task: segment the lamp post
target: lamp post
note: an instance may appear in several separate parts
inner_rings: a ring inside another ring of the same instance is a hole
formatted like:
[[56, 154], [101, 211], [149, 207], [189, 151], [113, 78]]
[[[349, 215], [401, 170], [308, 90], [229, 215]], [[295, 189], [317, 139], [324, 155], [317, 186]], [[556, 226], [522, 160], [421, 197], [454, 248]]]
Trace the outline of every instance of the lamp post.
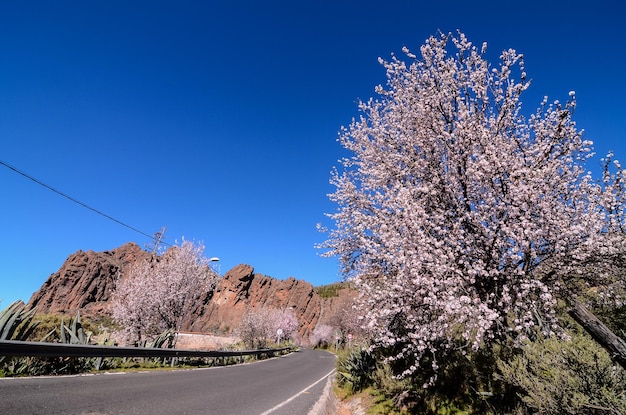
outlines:
[[221, 260], [217, 257], [213, 257], [209, 259], [210, 263], [210, 267], [218, 276], [220, 275], [220, 271], [219, 264], [216, 264]]

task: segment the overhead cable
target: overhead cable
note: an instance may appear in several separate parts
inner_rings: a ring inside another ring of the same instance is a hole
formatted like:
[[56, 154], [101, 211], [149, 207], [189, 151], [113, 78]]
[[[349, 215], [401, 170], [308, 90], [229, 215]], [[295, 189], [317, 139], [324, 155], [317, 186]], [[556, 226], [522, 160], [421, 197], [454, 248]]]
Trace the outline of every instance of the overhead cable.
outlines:
[[[26, 173], [1, 160], [0, 159], [0, 164], [46, 188], [68, 199], [73, 202], [98, 214], [131, 230], [149, 238], [154, 240], [157, 238], [138, 229], [108, 215], [64, 193]], [[172, 246], [169, 244], [159, 240], [159, 243], [170, 246]]]

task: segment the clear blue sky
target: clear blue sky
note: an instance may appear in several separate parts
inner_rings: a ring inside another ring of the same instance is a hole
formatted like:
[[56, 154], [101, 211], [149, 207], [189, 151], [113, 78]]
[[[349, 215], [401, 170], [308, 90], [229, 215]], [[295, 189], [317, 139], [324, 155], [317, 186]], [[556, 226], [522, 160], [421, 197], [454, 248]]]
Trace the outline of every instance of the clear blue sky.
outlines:
[[[314, 245], [325, 238], [315, 230], [318, 222], [329, 224], [323, 215], [336, 209], [328, 200], [330, 170], [344, 154], [336, 140], [339, 129], [357, 115], [356, 100], [374, 96], [374, 86], [385, 81], [385, 72], [376, 59], [400, 52], [404, 45], [416, 51], [429, 35], [461, 29], [477, 45], [487, 40], [493, 64], [502, 49], [513, 48], [525, 54], [526, 70], [533, 83], [523, 102], [531, 113], [544, 95], [566, 101], [569, 90], [576, 90], [578, 105], [575, 119], [602, 156], [611, 148], [626, 163], [624, 124], [626, 117], [626, 6], [620, 1], [573, 2], [569, 1], [479, 2], [390, 0], [386, 1], [113, 1], [58, 1], [5, 2], [0, 8], [0, 159], [95, 209], [151, 235], [166, 226], [166, 243], [187, 239], [205, 242], [207, 256], [219, 256], [222, 273], [242, 262], [255, 266], [255, 271], [281, 279], [291, 276], [319, 285], [339, 280], [337, 261], [320, 257]], [[133, 240], [143, 247], [150, 239], [66, 199], [0, 165], [0, 308], [17, 299], [26, 300], [75, 250], [107, 251]]]

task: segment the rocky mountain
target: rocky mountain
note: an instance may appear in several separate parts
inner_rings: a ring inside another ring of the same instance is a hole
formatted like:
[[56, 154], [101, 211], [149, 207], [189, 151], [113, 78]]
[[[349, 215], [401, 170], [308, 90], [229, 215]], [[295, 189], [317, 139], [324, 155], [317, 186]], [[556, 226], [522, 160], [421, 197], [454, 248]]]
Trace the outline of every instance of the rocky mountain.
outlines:
[[[247, 310], [264, 307], [279, 309], [292, 309], [300, 322], [299, 335], [303, 338], [308, 338], [326, 309], [330, 309], [331, 301], [321, 298], [310, 283], [292, 278], [281, 280], [255, 273], [253, 266], [241, 264], [225, 273], [212, 293], [208, 293], [204, 300], [189, 317], [182, 329], [195, 332], [228, 334], [238, 327], [241, 318]], [[82, 315], [94, 317], [109, 314], [108, 301], [114, 289], [116, 280], [123, 277], [129, 266], [137, 261], [149, 258], [151, 254], [143, 250], [136, 243], [128, 243], [120, 247], [106, 252], [79, 251], [69, 256], [65, 262], [57, 272], [51, 275], [38, 291], [34, 293], [28, 304], [31, 308], [37, 307], [37, 313], [58, 313], [74, 315], [79, 309]]]
[[237, 327], [242, 316], [249, 309], [259, 308], [292, 309], [300, 322], [299, 335], [306, 337], [312, 332], [321, 314], [322, 302], [310, 283], [292, 278], [285, 280], [279, 280], [259, 274], [254, 273], [254, 268], [249, 265], [241, 264], [228, 271], [219, 282], [210, 300], [199, 307], [191, 318], [185, 323], [190, 331], [207, 332], [227, 332]]
[[107, 312], [107, 302], [114, 289], [117, 278], [133, 263], [140, 260], [149, 258], [151, 254], [144, 250], [134, 243], [128, 243], [120, 247], [106, 252], [79, 251], [69, 256], [58, 271], [50, 276], [44, 283], [38, 291], [34, 293], [28, 303], [29, 308], [35, 308], [40, 313], [75, 314], [79, 309], [83, 315], [92, 316]]

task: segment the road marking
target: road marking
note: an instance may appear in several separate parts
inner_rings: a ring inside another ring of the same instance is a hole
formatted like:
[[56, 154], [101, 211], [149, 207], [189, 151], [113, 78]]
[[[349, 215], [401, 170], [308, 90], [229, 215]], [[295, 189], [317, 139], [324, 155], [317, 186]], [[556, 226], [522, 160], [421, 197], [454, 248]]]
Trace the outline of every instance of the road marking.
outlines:
[[266, 411], [259, 415], [268, 415], [287, 404], [308, 391], [310, 389], [319, 383], [325, 380], [335, 372], [335, 369], [334, 369], [315, 382], [296, 394], [281, 403]]

